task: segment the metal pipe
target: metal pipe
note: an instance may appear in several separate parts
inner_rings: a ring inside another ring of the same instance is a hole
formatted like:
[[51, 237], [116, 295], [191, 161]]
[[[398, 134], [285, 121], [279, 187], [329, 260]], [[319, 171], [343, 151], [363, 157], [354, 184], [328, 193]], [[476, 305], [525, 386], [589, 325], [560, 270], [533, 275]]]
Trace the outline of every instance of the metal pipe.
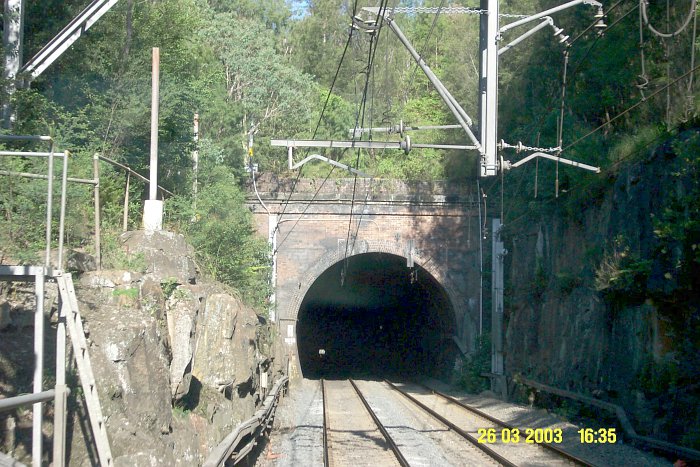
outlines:
[[364, 133], [372, 132], [373, 133], [401, 133], [407, 131], [437, 130], [456, 129], [462, 129], [461, 125], [451, 124], [453, 125], [437, 125], [415, 126], [408, 126], [398, 125], [390, 127], [360, 128], [348, 130], [350, 136], [358, 136]]
[[456, 118], [462, 128], [463, 128], [474, 145], [481, 150], [481, 145], [473, 133], [462, 114], [457, 108], [453, 97], [446, 90], [440, 81], [413, 47], [397, 25], [391, 18], [386, 18], [385, 20], [391, 29], [397, 36], [402, 43], [406, 48], [434, 86], [445, 103]]
[[508, 168], [516, 168], [535, 158], [540, 157], [555, 161], [576, 167], [595, 172], [596, 173], [600, 173], [600, 167], [596, 167], [575, 161], [563, 158], [540, 152], [536, 152], [514, 163], [510, 163]]
[[527, 32], [518, 37], [505, 46], [498, 50], [498, 55], [500, 55], [534, 34], [540, 30], [548, 26], [553, 26], [553, 21], [551, 17], [545, 17], [545, 20]]
[[429, 144], [412, 143], [410, 148], [424, 148], [443, 149], [450, 150], [448, 149], [470, 150], [474, 150], [479, 149], [475, 146], [467, 145], [461, 145], [439, 144], [433, 144], [427, 143]]
[[[273, 140], [269, 144], [276, 147], [286, 147], [290, 150], [298, 147], [323, 148], [351, 148], [374, 149], [398, 149], [406, 151], [412, 148], [458, 149], [479, 149], [475, 146], [467, 145], [435, 144], [429, 143], [414, 143], [390, 141], [344, 141], [322, 140]], [[292, 160], [289, 166], [290, 170], [298, 167], [301, 163], [294, 164]]]
[[[12, 171], [0, 170], [0, 175], [21, 177], [23, 178], [47, 180], [49, 176], [39, 174], [35, 174], [24, 172], [16, 172]], [[94, 181], [96, 180], [67, 177], [65, 181], [77, 183], [93, 185], [97, 182]]]
[[20, 151], [0, 151], [0, 156], [10, 156], [33, 157], [63, 157], [63, 153], [47, 152]]
[[124, 199], [123, 218], [123, 232], [126, 232], [128, 229], [128, 211], [129, 201], [130, 179], [131, 173], [127, 171], [127, 177], [126, 182]]
[[37, 77], [57, 59], [119, 0], [94, 0], [52, 39], [33, 57], [24, 64], [20, 71], [29, 75], [31, 81]]
[[53, 447], [53, 452], [52, 467], [65, 467], [66, 454], [66, 433], [67, 397], [69, 390], [66, 385], [56, 383], [56, 394], [54, 400], [54, 424]]
[[52, 389], [38, 393], [27, 394], [3, 399], [0, 399], [0, 412], [11, 410], [24, 406], [38, 403], [51, 401], [55, 396], [55, 390], [53, 389]]
[[48, 154], [48, 161], [47, 178], [48, 182], [47, 195], [46, 226], [46, 232], [45, 239], [46, 243], [45, 250], [45, 268], [51, 268], [51, 233], [53, 193], [53, 183], [54, 173], [53, 169], [54, 159], [54, 147], [52, 143], [51, 150]]
[[544, 17], [571, 7], [584, 3], [584, 4], [602, 7], [600, 2], [593, 0], [574, 0], [569, 2], [533, 15], [508, 24], [499, 29], [499, 33], [502, 33], [513, 28]]
[[477, 197], [479, 221], [479, 276], [480, 280], [479, 295], [479, 336], [481, 336], [483, 332], [483, 234], [482, 214], [481, 205], [481, 198], [482, 196], [478, 177], [476, 182], [477, 190]]
[[[291, 169], [296, 169], [313, 160], [320, 160], [329, 164], [347, 171], [358, 175], [365, 178], [370, 178], [369, 175], [359, 170], [353, 168], [345, 164], [340, 163], [326, 157], [314, 154], [309, 156], [301, 161], [293, 165]], [[267, 209], [263, 202], [263, 206], [267, 211]], [[262, 200], [259, 201], [262, 203]]]
[[287, 147], [288, 149], [300, 147], [335, 148], [351, 148], [374, 149], [401, 149], [401, 142], [395, 142], [361, 141], [345, 141], [323, 140], [278, 140], [274, 139], [270, 141], [271, 146], [275, 147]]
[[63, 270], [63, 255], [65, 224], [65, 218], [67, 195], [67, 177], [69, 152], [65, 150], [63, 161], [62, 183], [61, 192], [61, 201], [59, 223], [58, 257], [58, 261], [57, 266], [59, 270]]
[[67, 395], [68, 389], [66, 385], [66, 313], [65, 304], [59, 293], [59, 312], [56, 334], [56, 393], [54, 401], [54, 426], [53, 449], [53, 465], [57, 467], [61, 467], [65, 465]]
[[54, 140], [49, 136], [27, 135], [0, 135], [0, 140], [13, 141], [40, 141], [51, 142]]
[[[149, 179], [140, 174], [129, 167], [122, 164], [107, 157], [98, 154], [99, 159], [103, 161], [107, 162], [128, 172], [132, 174], [141, 180], [147, 183], [149, 182]], [[173, 193], [159, 185], [158, 184], [158, 188], [161, 192], [166, 193], [171, 196], [174, 196], [174, 193]]]
[[[44, 297], [45, 275], [45, 269], [35, 276], [35, 294], [34, 337], [34, 357], [33, 394], [42, 393], [43, 377], [44, 343]], [[32, 459], [34, 467], [41, 467], [42, 453], [42, 443], [43, 439], [42, 432], [42, 402], [36, 402], [33, 404], [32, 447]]]

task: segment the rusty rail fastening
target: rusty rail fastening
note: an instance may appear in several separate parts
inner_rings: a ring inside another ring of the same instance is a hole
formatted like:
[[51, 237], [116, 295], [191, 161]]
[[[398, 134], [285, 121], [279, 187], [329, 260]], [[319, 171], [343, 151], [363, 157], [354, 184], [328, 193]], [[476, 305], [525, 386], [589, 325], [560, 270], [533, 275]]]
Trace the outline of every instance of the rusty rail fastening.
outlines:
[[[483, 412], [476, 408], [466, 404], [451, 396], [443, 393], [433, 388], [423, 384], [418, 384], [421, 386], [435, 394], [487, 420], [501, 427], [506, 428], [511, 430], [517, 428], [514, 426], [502, 421]], [[593, 465], [549, 443], [534, 443], [561, 456], [576, 464], [588, 467], [592, 467]]]

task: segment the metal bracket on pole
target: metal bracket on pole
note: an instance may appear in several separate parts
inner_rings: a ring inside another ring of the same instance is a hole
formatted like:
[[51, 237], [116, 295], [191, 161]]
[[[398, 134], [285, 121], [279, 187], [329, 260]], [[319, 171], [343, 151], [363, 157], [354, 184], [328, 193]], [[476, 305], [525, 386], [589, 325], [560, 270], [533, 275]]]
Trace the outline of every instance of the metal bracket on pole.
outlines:
[[345, 164], [340, 163], [336, 161], [320, 155], [315, 154], [307, 157], [301, 161], [295, 164], [289, 166], [289, 169], [292, 170], [296, 169], [304, 165], [312, 160], [319, 160], [327, 163], [333, 166], [340, 168], [349, 172], [365, 178], [371, 178], [369, 175], [359, 170], [353, 168]]
[[45, 46], [21, 68], [20, 73], [28, 73], [31, 80], [36, 78], [57, 59], [85, 32], [120, 0], [94, 0]]
[[507, 161], [503, 161], [503, 168], [507, 170], [510, 169], [519, 167], [532, 160], [539, 157], [544, 158], [583, 169], [599, 173], [601, 171], [600, 167], [596, 167], [568, 159], [541, 152], [536, 152], [514, 163]]
[[[393, 19], [386, 12], [382, 13], [387, 24], [408, 51], [429, 80], [433, 85], [443, 101], [456, 118], [461, 128], [463, 128], [470, 140], [477, 149], [481, 151], [481, 144], [474, 134], [470, 127], [473, 123], [472, 120], [457, 101], [442, 83], [418, 53], [406, 37]], [[380, 9], [375, 7], [367, 7], [362, 10], [378, 16], [380, 13]]]

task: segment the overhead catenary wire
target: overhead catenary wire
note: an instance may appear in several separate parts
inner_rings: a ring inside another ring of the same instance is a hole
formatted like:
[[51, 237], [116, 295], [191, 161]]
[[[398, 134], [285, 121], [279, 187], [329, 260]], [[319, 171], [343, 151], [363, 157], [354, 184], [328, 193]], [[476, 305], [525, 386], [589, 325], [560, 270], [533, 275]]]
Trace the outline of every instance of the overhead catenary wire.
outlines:
[[[368, 55], [368, 61], [366, 71], [366, 77], [361, 99], [361, 103], [357, 113], [354, 128], [364, 127], [364, 122], [370, 79], [373, 72], [373, 66], [379, 40], [384, 22], [384, 13], [387, 8], [388, 0], [381, 0], [378, 15], [378, 25], [375, 31], [371, 34]], [[348, 253], [350, 245], [350, 236], [352, 225], [353, 212], [357, 185], [357, 173], [355, 173], [353, 184], [352, 198], [346, 240], [343, 269], [341, 271], [341, 285], [343, 285], [348, 263]], [[356, 159], [355, 170], [359, 168], [361, 149], [358, 147]]]
[[646, 98], [639, 101], [618, 114], [599, 126], [572, 142], [562, 149], [562, 152], [574, 146], [580, 142], [586, 139], [614, 121], [620, 118], [634, 109], [645, 103], [655, 96], [664, 91], [669, 87], [674, 85], [694, 72], [700, 69], [700, 65], [698, 65], [688, 71], [664, 86], [658, 89]]
[[[342, 53], [327, 95], [312, 136], [313, 140], [316, 136], [319, 128], [339, 74], [353, 36], [354, 27], [351, 25], [348, 32], [348, 36]], [[289, 203], [303, 172], [303, 165], [299, 170], [290, 190], [288, 197], [286, 199], [281, 212], [278, 217], [278, 221], [273, 232], [273, 236], [279, 229], [280, 221], [285, 213]], [[357, 14], [357, 0], [355, 0], [351, 17], [352, 18]], [[279, 250], [279, 245], [275, 251], [275, 252]]]
[[[444, 5], [446, 0], [442, 0], [438, 7], [432, 22], [431, 27], [425, 39], [422, 48], [418, 50], [420, 50], [419, 54], [421, 57], [425, 56], [425, 52], [426, 52], [429, 41], [433, 33], [441, 13], [442, 13]], [[409, 82], [407, 89], [409, 92], [412, 87], [415, 76], [417, 72], [418, 66], [417, 62], [413, 68], [413, 70]]]
[[[626, 155], [619, 158], [611, 165], [603, 169], [602, 175], [610, 173], [619, 166], [633, 157], [646, 150], [651, 146], [660, 142], [664, 138], [668, 138], [668, 133], [663, 133], [649, 141], [644, 147], [633, 150], [626, 154]], [[578, 189], [585, 189], [596, 181], [598, 177], [590, 178], [588, 182], [584, 182], [571, 186], [568, 191], [570, 193]], [[509, 224], [511, 227], [516, 223], [528, 216], [527, 212], [510, 221]], [[549, 204], [558, 200], [558, 198], [548, 198], [550, 199], [543, 200], [541, 204]], [[641, 160], [632, 165], [633, 166], [642, 163]]]
[[[306, 203], [303, 209], [290, 229], [286, 234], [273, 252], [273, 255], [277, 253], [288, 238], [294, 230], [297, 225], [304, 216], [309, 208], [313, 203], [316, 198], [335, 169], [335, 166], [331, 166], [330, 170], [319, 187], [315, 192], [311, 199]], [[278, 221], [277, 228], [280, 224]]]

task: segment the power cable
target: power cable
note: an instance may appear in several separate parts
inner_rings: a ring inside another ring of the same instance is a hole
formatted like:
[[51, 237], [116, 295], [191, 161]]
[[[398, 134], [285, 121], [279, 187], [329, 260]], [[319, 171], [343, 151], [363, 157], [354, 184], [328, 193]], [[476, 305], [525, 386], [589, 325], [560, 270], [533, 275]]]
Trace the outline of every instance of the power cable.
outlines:
[[[434, 17], [431, 27], [425, 39], [422, 48], [418, 50], [420, 50], [419, 55], [423, 57], [427, 49], [428, 43], [432, 35], [437, 22], [443, 9], [446, 0], [441, 0], [441, 2]], [[413, 68], [413, 70], [409, 82], [407, 89], [410, 91], [418, 68], [417, 62]]]
[[[596, 19], [586, 28], [581, 32], [573, 39], [569, 43], [570, 46], [580, 39], [583, 35], [593, 28], [599, 23], [600, 19]], [[607, 16], [613, 11], [621, 4], [626, 0], [620, 0], [612, 6], [605, 12], [604, 11], [603, 17]]]
[[[335, 169], [335, 166], [331, 166], [331, 169], [328, 173], [319, 187], [316, 191], [313, 196], [305, 206], [302, 212], [298, 217], [295, 222], [282, 240], [277, 247], [273, 252], [273, 255], [277, 253], [290, 235], [294, 230], [297, 225], [304, 216], [306, 212], [318, 195], [328, 179]], [[279, 221], [277, 225], [279, 227]]]
[[[379, 23], [375, 33], [371, 35], [368, 54], [368, 62], [366, 70], [367, 75], [365, 80], [365, 84], [363, 89], [360, 107], [356, 116], [355, 128], [363, 127], [364, 123], [366, 108], [368, 91], [378, 44], [384, 22], [384, 13], [386, 12], [388, 0], [381, 0], [378, 13]], [[352, 198], [349, 216], [348, 230], [346, 240], [346, 244], [344, 256], [344, 265], [341, 274], [341, 285], [343, 285], [346, 272], [347, 272], [348, 253], [348, 249], [350, 245], [350, 234], [351, 230], [358, 175], [355, 173], [354, 177]], [[361, 153], [361, 149], [357, 147], [357, 153], [355, 169], [359, 169], [359, 162]]]
[[[597, 36], [593, 43], [589, 47], [582, 58], [578, 60], [578, 61], [571, 74], [572, 76], [576, 74], [581, 66], [588, 57], [590, 53], [594, 47], [603, 36]], [[638, 6], [634, 6], [611, 24], [607, 26], [606, 31], [610, 30], [618, 24], [630, 14], [638, 8]]]
[[[354, 28], [350, 26], [347, 39], [337, 67], [333, 79], [313, 133], [312, 138], [313, 140], [316, 136], [317, 132], [319, 128], [336, 82], [350, 43], [353, 35]], [[273, 232], [273, 236], [279, 229], [280, 221], [283, 216], [294, 193], [299, 180], [303, 172], [303, 166], [301, 166], [297, 175], [293, 183], [289, 194], [284, 203], [282, 211], [278, 217], [277, 224]], [[357, 9], [357, 0], [355, 0], [353, 7], [352, 18], [356, 15]], [[275, 252], [279, 250], [279, 245], [278, 247]]]
[[[645, 146], [631, 151], [624, 156], [619, 158], [612, 164], [609, 167], [605, 168], [603, 173], [609, 173], [623, 163], [647, 149], [654, 144], [656, 144], [664, 138], [668, 138], [668, 131], [667, 133], [662, 134], [648, 142]], [[569, 188], [568, 193], [572, 192], [577, 189], [585, 189], [596, 181], [595, 177], [588, 182], [575, 185]], [[514, 219], [508, 223], [512, 226], [515, 223], [528, 216], [530, 213], [525, 213]], [[550, 198], [542, 201], [542, 204], [548, 204], [558, 200], [558, 198]], [[634, 166], [644, 161], [639, 161], [631, 166]], [[679, 128], [678, 125], [675, 129]]]
[[[666, 33], [659, 31], [651, 25], [648, 16], [647, 8], [649, 3], [648, 0], [640, 0], [640, 6], [644, 22], [652, 33], [661, 38], [672, 38], [683, 32], [687, 27], [695, 15], [697, 0], [691, 0], [691, 4], [688, 16], [686, 18], [680, 27], [675, 31]], [[667, 2], [667, 16], [670, 9]]]
[[664, 91], [669, 87], [672, 86], [692, 73], [700, 69], [700, 65], [698, 65], [666, 85], [660, 88], [649, 96], [648, 98], [641, 100], [609, 120], [583, 136], [577, 139], [573, 142], [562, 148], [562, 152], [577, 144], [613, 122], [649, 100], [658, 94]]

